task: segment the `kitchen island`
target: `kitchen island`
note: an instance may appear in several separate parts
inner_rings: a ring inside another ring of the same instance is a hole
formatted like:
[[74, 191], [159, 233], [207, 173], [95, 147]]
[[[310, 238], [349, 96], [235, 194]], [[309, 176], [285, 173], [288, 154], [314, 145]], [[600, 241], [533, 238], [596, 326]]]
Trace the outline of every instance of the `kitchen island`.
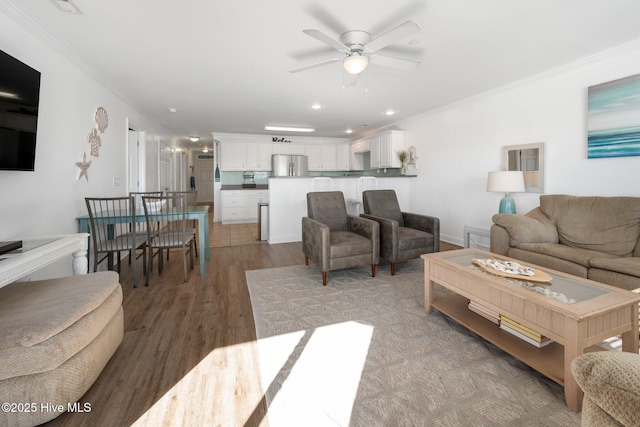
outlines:
[[[307, 216], [306, 195], [310, 190], [313, 177], [269, 177], [269, 244], [301, 241], [301, 218]], [[401, 209], [408, 211], [410, 206], [410, 195], [415, 193], [416, 177], [404, 175], [388, 176], [375, 175], [378, 180], [378, 189], [392, 189], [396, 192]], [[346, 199], [358, 199], [357, 188], [358, 176], [331, 177], [333, 181], [333, 191], [342, 191]], [[356, 213], [347, 202], [347, 210], [351, 215]]]

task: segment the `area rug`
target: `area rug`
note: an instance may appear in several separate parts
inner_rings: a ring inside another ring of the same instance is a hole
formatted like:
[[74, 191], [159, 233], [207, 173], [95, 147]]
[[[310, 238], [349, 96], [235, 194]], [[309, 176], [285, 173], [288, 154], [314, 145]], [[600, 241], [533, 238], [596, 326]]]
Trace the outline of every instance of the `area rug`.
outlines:
[[327, 286], [322, 287], [321, 274], [316, 266], [299, 266], [247, 271], [246, 276], [256, 325], [261, 379], [268, 407], [267, 416], [270, 427], [296, 426], [580, 426], [580, 414], [573, 413], [565, 404], [563, 388], [436, 311], [428, 316], [424, 311], [423, 266], [421, 259], [398, 264], [395, 277], [389, 274], [389, 264], [382, 264], [375, 278], [370, 277], [370, 268], [343, 270], [329, 273]]

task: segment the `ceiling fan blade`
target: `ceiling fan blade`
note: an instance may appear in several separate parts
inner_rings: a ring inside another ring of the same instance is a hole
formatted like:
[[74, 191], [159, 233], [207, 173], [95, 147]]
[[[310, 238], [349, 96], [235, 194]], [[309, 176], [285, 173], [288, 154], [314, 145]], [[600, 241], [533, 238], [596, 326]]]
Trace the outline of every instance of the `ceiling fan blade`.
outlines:
[[340, 58], [333, 58], [331, 59], [325, 60], [315, 63], [292, 69], [289, 70], [290, 73], [295, 73], [308, 70], [309, 69], [315, 68], [330, 64], [336, 62], [343, 60]]
[[339, 51], [347, 53], [351, 50], [350, 48], [339, 41], [332, 38], [328, 36], [320, 31], [316, 29], [306, 29], [302, 31], [308, 35], [330, 46]]
[[406, 21], [406, 22], [398, 26], [370, 42], [365, 45], [365, 51], [369, 52], [373, 52], [383, 48], [401, 39], [412, 35], [420, 31], [421, 28], [414, 21]]
[[420, 62], [404, 59], [385, 56], [373, 55], [369, 57], [369, 62], [373, 64], [385, 66], [409, 71], [414, 70], [420, 65]]

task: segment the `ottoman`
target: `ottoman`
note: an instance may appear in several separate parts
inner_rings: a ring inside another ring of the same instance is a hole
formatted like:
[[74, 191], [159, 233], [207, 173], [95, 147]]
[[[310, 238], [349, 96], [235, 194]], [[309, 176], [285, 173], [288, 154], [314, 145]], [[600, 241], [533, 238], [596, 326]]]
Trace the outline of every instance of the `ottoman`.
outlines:
[[15, 406], [0, 410], [0, 426], [21, 426], [36, 425], [49, 421], [65, 411], [81, 398], [95, 381], [123, 339], [122, 291], [117, 272], [106, 271], [98, 273], [37, 281], [12, 283], [0, 289], [0, 403], [6, 402]]

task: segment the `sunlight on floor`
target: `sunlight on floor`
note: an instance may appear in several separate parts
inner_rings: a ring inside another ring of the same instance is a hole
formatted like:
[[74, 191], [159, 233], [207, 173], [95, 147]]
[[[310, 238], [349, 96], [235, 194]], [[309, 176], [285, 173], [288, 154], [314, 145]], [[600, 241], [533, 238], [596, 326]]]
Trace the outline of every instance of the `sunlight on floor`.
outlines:
[[[200, 361], [178, 382], [174, 385], [131, 425], [138, 426], [163, 425], [167, 426], [178, 425], [232, 425], [236, 420], [241, 425], [239, 418], [243, 418], [243, 422], [247, 420], [251, 414], [238, 414], [233, 399], [256, 399], [247, 406], [253, 408], [257, 406], [262, 396], [257, 393], [249, 393], [248, 389], [253, 385], [243, 383], [239, 380], [237, 375], [229, 376], [221, 376], [216, 373], [223, 368], [236, 372], [246, 365], [245, 361], [253, 358], [255, 353], [255, 342], [246, 342], [215, 349]], [[214, 384], [220, 381], [224, 381], [222, 387], [226, 392], [216, 395], [212, 392], [217, 389]], [[207, 406], [208, 410], [202, 410], [203, 405]], [[196, 413], [199, 418], [193, 419]]]
[[299, 331], [259, 340], [258, 345], [263, 389], [275, 397], [268, 407], [268, 425], [280, 426], [348, 425], [373, 333], [373, 327], [355, 322], [345, 322], [317, 328], [311, 332]]

